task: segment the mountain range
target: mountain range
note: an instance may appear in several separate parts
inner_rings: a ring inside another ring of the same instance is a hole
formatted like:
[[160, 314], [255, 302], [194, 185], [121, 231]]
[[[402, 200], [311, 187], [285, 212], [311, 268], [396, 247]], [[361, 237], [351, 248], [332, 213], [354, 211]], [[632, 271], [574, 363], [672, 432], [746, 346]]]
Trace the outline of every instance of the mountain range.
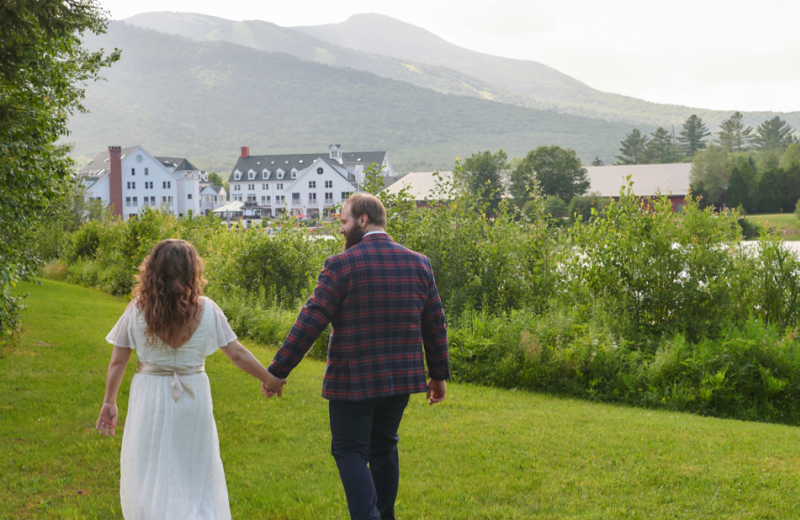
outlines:
[[[692, 112], [702, 116], [712, 126], [728, 114], [655, 104], [597, 91], [541, 63], [494, 57], [457, 47], [422, 29], [379, 15], [358, 15], [341, 24], [288, 28], [262, 21], [235, 22], [209, 16], [181, 13], [148, 13], [110, 24], [106, 35], [84, 37], [87, 48], [121, 48], [123, 58], [103, 73], [107, 80], [88, 85], [85, 104], [91, 113], [75, 115], [70, 126], [75, 156], [92, 156], [110, 145], [142, 145], [153, 153], [188, 157], [201, 168], [229, 172], [242, 146], [250, 146], [252, 153], [294, 153], [326, 150], [329, 143], [341, 143], [347, 151], [388, 150], [397, 172], [452, 167], [455, 159], [482, 150], [506, 149], [510, 157], [521, 156], [536, 146], [554, 144], [574, 148], [586, 163], [598, 157], [609, 163], [632, 125], [651, 132], [657, 124], [680, 123]], [[758, 124], [772, 114], [746, 114], [749, 123]], [[781, 116], [800, 127], [800, 113]]]

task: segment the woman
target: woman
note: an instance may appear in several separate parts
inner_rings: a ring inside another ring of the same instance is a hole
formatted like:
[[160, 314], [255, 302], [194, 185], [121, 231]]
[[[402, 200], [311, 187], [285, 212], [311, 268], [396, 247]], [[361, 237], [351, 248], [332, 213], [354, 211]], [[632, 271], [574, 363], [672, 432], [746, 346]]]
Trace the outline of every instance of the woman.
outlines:
[[127, 520], [230, 519], [229, 503], [213, 413], [209, 382], [204, 370], [205, 358], [220, 347], [236, 366], [262, 382], [267, 396], [281, 393], [284, 382], [272, 376], [252, 354], [238, 342], [223, 313], [213, 301], [202, 296], [203, 264], [194, 247], [186, 241], [170, 239], [158, 243], [143, 264], [133, 294], [134, 298], [106, 339], [114, 345], [107, 376], [105, 395], [96, 429], [107, 436], [114, 435], [118, 414], [115, 399], [132, 350], [137, 349], [138, 369], [132, 380], [121, 454], [120, 491], [123, 515]]

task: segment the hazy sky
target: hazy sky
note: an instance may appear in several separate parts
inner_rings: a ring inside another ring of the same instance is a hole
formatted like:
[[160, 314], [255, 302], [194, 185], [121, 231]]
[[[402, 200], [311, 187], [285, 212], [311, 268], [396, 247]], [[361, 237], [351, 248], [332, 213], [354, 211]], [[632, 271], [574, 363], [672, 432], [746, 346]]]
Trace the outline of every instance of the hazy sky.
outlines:
[[101, 0], [114, 19], [122, 19], [143, 12], [166, 10], [207, 14], [235, 20], [266, 20], [282, 26], [312, 25], [340, 22], [355, 14], [375, 11], [424, 28], [457, 45], [494, 55], [539, 61], [601, 90], [633, 96], [651, 101], [717, 109], [800, 111], [800, 32], [796, 28], [800, 18], [800, 0], [673, 0], [669, 2], [649, 0], [526, 0], [369, 0], [259, 0]]

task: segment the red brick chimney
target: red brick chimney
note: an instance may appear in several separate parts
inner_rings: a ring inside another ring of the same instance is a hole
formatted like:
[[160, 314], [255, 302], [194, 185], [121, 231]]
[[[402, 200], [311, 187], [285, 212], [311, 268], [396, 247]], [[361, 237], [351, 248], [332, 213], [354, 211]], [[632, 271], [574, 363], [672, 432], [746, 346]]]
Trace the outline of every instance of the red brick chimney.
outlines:
[[243, 146], [241, 148], [241, 158], [248, 158], [249, 156], [249, 147]]
[[121, 170], [121, 146], [108, 146], [109, 156], [109, 186], [110, 204], [113, 205], [113, 213], [119, 216], [123, 215], [122, 173]]

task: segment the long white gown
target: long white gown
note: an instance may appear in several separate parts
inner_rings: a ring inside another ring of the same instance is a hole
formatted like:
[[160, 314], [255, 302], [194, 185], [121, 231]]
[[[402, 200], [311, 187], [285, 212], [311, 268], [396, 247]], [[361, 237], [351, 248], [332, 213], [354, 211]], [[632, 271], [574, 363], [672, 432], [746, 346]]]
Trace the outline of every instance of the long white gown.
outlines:
[[[125, 520], [222, 520], [231, 518], [226, 484], [220, 453], [208, 377], [204, 371], [187, 375], [174, 376], [135, 374], [131, 384], [128, 411], [123, 430], [121, 458], [120, 497]], [[203, 365], [207, 356], [236, 339], [223, 313], [212, 300], [202, 297], [203, 310], [199, 326], [190, 339], [177, 350], [158, 340], [149, 346], [145, 337], [146, 321], [135, 305], [129, 307], [106, 338], [108, 342], [120, 347], [136, 349], [138, 360], [160, 370], [184, 372]]]

